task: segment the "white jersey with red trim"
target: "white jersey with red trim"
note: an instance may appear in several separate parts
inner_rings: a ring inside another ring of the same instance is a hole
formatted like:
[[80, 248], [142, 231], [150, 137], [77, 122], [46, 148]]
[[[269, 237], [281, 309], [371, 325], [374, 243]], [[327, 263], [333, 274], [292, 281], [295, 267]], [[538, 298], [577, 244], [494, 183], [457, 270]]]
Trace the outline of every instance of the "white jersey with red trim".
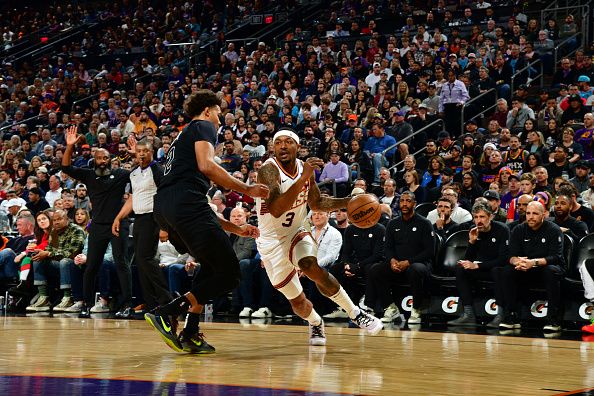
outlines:
[[[256, 198], [256, 207], [258, 219], [258, 227], [260, 231], [260, 237], [256, 240], [259, 252], [263, 255], [272, 253], [272, 250], [280, 245], [285, 244], [289, 245], [293, 238], [304, 224], [307, 214], [307, 202], [309, 190], [309, 181], [307, 181], [290, 209], [277, 218], [271, 215], [267, 209], [265, 201], [260, 198]], [[288, 174], [276, 160], [275, 158], [270, 158], [262, 165], [271, 164], [278, 168], [280, 175], [280, 192], [285, 193], [295, 182], [301, 175], [303, 171], [303, 164], [301, 160], [297, 159], [297, 172], [293, 175]]]

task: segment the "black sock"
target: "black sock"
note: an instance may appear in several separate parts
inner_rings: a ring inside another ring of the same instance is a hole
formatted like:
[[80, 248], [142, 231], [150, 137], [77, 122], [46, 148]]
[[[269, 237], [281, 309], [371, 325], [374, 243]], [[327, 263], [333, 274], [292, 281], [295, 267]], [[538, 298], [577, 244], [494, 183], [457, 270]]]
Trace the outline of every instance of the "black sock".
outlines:
[[185, 336], [189, 337], [194, 335], [194, 334], [198, 333], [199, 329], [199, 322], [200, 314], [196, 313], [188, 312], [186, 320], [183, 331]]
[[184, 296], [180, 296], [169, 303], [160, 307], [156, 308], [156, 313], [160, 315], [173, 315], [177, 316], [184, 312], [189, 308], [190, 304], [189, 300]]

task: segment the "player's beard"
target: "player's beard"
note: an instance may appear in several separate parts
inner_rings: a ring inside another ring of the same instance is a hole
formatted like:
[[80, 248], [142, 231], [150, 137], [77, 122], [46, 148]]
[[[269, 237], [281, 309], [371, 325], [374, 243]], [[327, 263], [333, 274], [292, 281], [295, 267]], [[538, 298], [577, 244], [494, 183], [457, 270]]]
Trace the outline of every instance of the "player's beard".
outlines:
[[111, 170], [110, 166], [107, 165], [103, 167], [97, 166], [94, 168], [96, 175], [100, 177], [105, 176], [107, 176], [111, 174]]

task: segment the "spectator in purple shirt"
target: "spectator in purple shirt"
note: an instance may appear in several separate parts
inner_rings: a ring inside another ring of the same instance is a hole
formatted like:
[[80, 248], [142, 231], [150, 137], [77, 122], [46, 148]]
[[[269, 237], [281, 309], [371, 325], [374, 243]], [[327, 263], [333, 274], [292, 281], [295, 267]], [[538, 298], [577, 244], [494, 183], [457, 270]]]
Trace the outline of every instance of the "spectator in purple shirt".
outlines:
[[344, 162], [340, 161], [340, 156], [338, 152], [334, 151], [330, 155], [330, 161], [324, 167], [320, 176], [320, 182], [327, 182], [331, 183], [333, 180], [336, 184], [336, 193], [338, 197], [342, 197], [346, 196], [348, 177], [348, 166]]

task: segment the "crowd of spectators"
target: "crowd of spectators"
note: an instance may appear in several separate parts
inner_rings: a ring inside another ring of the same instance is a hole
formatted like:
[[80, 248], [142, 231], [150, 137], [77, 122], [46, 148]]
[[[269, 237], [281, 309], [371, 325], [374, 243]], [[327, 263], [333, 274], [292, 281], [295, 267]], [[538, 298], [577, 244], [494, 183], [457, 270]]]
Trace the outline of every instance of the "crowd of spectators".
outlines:
[[[1, 218], [6, 247], [0, 259], [5, 278], [27, 280], [29, 268], [18, 254], [29, 252], [33, 263], [43, 259], [44, 237], [50, 241], [48, 249], [67, 248], [77, 270], [84, 266], [84, 236], [65, 247], [52, 236], [52, 228], [64, 230], [64, 215], [84, 231], [93, 217], [86, 186], [60, 170], [65, 148], [65, 128], [75, 124], [83, 138], [77, 142], [72, 165], [92, 169], [95, 150], [102, 148], [111, 153], [110, 168], [132, 169], [138, 164], [131, 141], [149, 141], [156, 161], [163, 162], [171, 143], [189, 121], [183, 111], [184, 98], [199, 89], [211, 89], [220, 96], [223, 113], [215, 152], [221, 164], [232, 176], [255, 183], [260, 165], [272, 155], [270, 139], [281, 126], [294, 128], [300, 137], [299, 157], [320, 156], [327, 164], [316, 174], [325, 193], [346, 196], [355, 188], [376, 194], [384, 205], [384, 225], [411, 212], [410, 204], [435, 203], [435, 209], [426, 216], [433, 230], [444, 238], [457, 230], [472, 228], [473, 206], [485, 198], [496, 219], [515, 227], [525, 222], [526, 199], [539, 201], [546, 215], [560, 196], [570, 201], [569, 210], [591, 232], [594, 226], [594, 180], [591, 176], [594, 92], [589, 83], [594, 76], [591, 48], [581, 48], [554, 66], [552, 52], [554, 43], [577, 30], [572, 16], [540, 26], [538, 20], [528, 18], [517, 3], [479, 1], [453, 5], [441, 0], [428, 12], [400, 2], [344, 1], [329, 11], [324, 23], [296, 27], [278, 47], [262, 41], [253, 49], [225, 41], [217, 2], [189, 3], [176, 2], [164, 8], [152, 7], [148, 2], [114, 5], [95, 15], [107, 26], [64, 46], [58, 55], [45, 57], [38, 64], [4, 65], [0, 85], [2, 145], [0, 178]], [[261, 276], [255, 250], [233, 239], [248, 253], [241, 259], [245, 282], [234, 295], [233, 304], [244, 316], [265, 317], [271, 315], [269, 286]], [[214, 186], [209, 195], [218, 212], [235, 222], [254, 221], [252, 199]], [[172, 290], [182, 292], [187, 281], [183, 263], [193, 260], [176, 253], [163, 234], [158, 250]], [[183, 47], [167, 46], [181, 40], [201, 41], [214, 31], [216, 36], [214, 51], [193, 67]], [[345, 241], [328, 263], [342, 265], [348, 275], [365, 273], [365, 263], [352, 261], [356, 255]], [[346, 236], [349, 225], [344, 213], [314, 215], [311, 221], [335, 225]], [[261, 2], [236, 1], [224, 18], [234, 20], [262, 6]], [[552, 85], [538, 91], [533, 80], [536, 71], [524, 68], [539, 58]], [[365, 252], [376, 263], [389, 259], [383, 246], [367, 246]], [[61, 288], [76, 293], [76, 275], [60, 281]], [[108, 281], [101, 284], [104, 308], [113, 294]], [[136, 50], [143, 55], [127, 64], [118, 56]], [[85, 65], [84, 56], [111, 59], [108, 63]], [[466, 102], [494, 88], [493, 100]], [[352, 286], [356, 297], [368, 293], [356, 281]], [[511, 13], [503, 21], [496, 10], [507, 6]], [[16, 35], [17, 20], [6, 27]], [[59, 214], [57, 227], [47, 214]], [[46, 281], [35, 276], [35, 284], [43, 287]], [[586, 234], [570, 229], [576, 239]], [[113, 278], [113, 268], [100, 277]], [[393, 317], [392, 305], [384, 318]]]

